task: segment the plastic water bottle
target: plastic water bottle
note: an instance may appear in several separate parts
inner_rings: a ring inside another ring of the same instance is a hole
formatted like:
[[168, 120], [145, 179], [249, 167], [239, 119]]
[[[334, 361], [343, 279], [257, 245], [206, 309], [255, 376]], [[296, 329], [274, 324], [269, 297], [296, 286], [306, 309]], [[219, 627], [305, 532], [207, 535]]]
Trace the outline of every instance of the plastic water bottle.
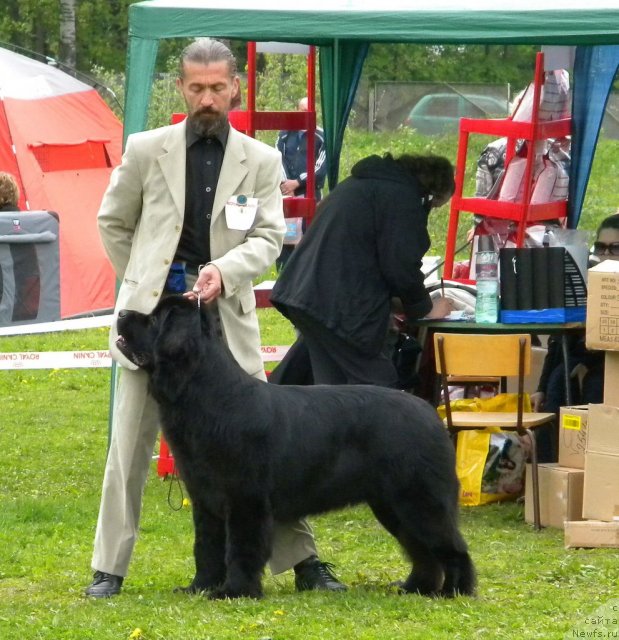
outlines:
[[475, 321], [479, 323], [494, 323], [498, 322], [499, 302], [499, 290], [498, 267], [499, 257], [491, 236], [480, 236], [476, 257], [475, 268], [477, 288], [475, 311]]

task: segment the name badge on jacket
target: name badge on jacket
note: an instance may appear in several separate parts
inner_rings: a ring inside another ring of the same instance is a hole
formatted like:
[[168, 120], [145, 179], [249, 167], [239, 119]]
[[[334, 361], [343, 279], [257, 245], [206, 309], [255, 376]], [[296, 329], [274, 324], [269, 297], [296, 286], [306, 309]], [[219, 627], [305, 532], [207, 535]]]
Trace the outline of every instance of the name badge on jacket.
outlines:
[[258, 206], [258, 199], [245, 196], [246, 195], [236, 195], [229, 199], [225, 206], [225, 211], [226, 223], [229, 229], [245, 231], [251, 228], [255, 218]]

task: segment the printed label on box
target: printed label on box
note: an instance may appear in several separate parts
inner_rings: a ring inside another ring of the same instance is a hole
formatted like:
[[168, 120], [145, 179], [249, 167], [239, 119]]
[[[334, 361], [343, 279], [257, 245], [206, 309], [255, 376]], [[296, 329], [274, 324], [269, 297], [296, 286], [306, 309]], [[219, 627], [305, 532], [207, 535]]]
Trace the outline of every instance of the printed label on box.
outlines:
[[562, 426], [565, 429], [577, 430], [580, 431], [582, 427], [582, 420], [580, 416], [572, 415], [563, 415]]
[[560, 407], [559, 428], [558, 458], [560, 466], [580, 469], [584, 469], [584, 458], [586, 447], [588, 424], [588, 406]]

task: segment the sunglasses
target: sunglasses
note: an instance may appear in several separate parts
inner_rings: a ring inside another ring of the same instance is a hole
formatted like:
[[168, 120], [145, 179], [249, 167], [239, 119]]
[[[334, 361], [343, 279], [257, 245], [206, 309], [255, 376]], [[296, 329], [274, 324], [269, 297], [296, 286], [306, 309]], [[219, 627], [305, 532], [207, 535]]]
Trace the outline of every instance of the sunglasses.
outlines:
[[619, 256], [619, 242], [608, 243], [610, 244], [596, 241], [593, 246], [593, 253], [596, 255], [603, 255], [607, 253], [613, 256]]

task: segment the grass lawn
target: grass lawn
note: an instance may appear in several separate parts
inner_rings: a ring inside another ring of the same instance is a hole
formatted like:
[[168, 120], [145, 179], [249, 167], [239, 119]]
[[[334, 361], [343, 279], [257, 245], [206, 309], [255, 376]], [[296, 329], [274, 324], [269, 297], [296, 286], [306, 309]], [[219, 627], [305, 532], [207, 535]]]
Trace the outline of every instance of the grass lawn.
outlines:
[[[90, 600], [81, 595], [91, 576], [90, 561], [108, 433], [109, 370], [102, 369], [0, 371], [0, 450], [2, 454], [2, 490], [0, 494], [0, 640], [110, 640], [114, 639], [173, 640], [245, 639], [306, 640], [445, 638], [546, 638], [619, 637], [619, 550], [564, 550], [562, 531], [547, 529], [537, 533], [523, 521], [522, 506], [512, 502], [462, 510], [462, 526], [479, 573], [479, 597], [441, 600], [391, 594], [385, 584], [404, 577], [407, 569], [396, 544], [375, 522], [366, 508], [357, 508], [312, 519], [321, 556], [337, 565], [337, 575], [351, 587], [343, 594], [295, 593], [292, 574], [265, 578], [266, 597], [261, 601], [245, 600], [218, 602], [172, 593], [172, 587], [187, 583], [193, 574], [191, 508], [183, 507], [179, 484], [157, 478], [154, 464], [145, 492], [141, 535], [122, 595], [106, 601]], [[106, 347], [106, 329], [59, 334], [0, 339], [0, 351], [97, 349]], [[292, 330], [271, 311], [260, 312], [265, 344], [284, 344], [292, 340]]]
[[[259, 601], [212, 602], [171, 592], [175, 586], [189, 583], [193, 571], [191, 510], [183, 507], [179, 484], [157, 478], [154, 463], [145, 492], [141, 534], [122, 595], [108, 601], [92, 601], [81, 594], [91, 578], [90, 560], [108, 437], [110, 370], [103, 369], [0, 371], [0, 451], [2, 455], [2, 490], [0, 494], [0, 640], [245, 640], [346, 640], [427, 638], [618, 638], [619, 634], [619, 550], [564, 550], [562, 531], [547, 529], [537, 533], [524, 522], [521, 504], [508, 503], [462, 510], [462, 526], [479, 573], [479, 595], [476, 599], [432, 600], [416, 596], [395, 596], [384, 585], [405, 576], [407, 568], [395, 543], [377, 524], [364, 507], [312, 519], [322, 559], [336, 563], [338, 576], [351, 587], [343, 594], [295, 593], [292, 575], [265, 578], [266, 599]], [[455, 157], [455, 137], [428, 139], [405, 130], [381, 135], [359, 134], [347, 139], [343, 152], [342, 175], [346, 176], [352, 163], [371, 153], [435, 153]], [[603, 141], [598, 147], [580, 227], [593, 231], [601, 219], [617, 208], [618, 141]], [[56, 351], [107, 348], [107, 329], [0, 339], [0, 351]], [[263, 345], [291, 344], [294, 334], [290, 325], [273, 310], [260, 310]], [[445, 207], [430, 216], [431, 254], [443, 255], [449, 207]], [[468, 172], [472, 183], [475, 154]]]

